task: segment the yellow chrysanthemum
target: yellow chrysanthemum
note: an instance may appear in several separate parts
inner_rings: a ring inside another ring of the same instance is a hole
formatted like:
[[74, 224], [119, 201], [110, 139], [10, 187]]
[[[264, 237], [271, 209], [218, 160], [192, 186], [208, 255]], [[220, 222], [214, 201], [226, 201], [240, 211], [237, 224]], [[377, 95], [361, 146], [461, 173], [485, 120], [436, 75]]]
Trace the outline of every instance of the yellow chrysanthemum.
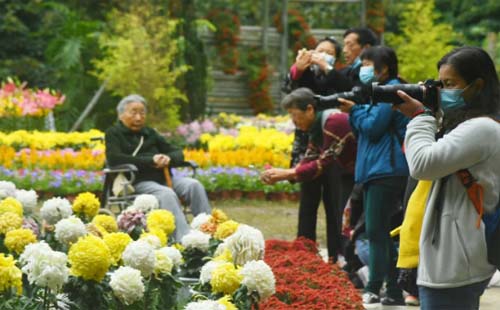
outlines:
[[212, 288], [212, 293], [222, 293], [231, 295], [237, 290], [241, 283], [243, 276], [239, 272], [239, 268], [235, 268], [234, 263], [223, 263], [218, 266], [212, 271], [210, 283]]
[[224, 305], [226, 310], [237, 310], [237, 308], [231, 301], [232, 299], [230, 295], [225, 295], [225, 296], [217, 300], [218, 303]]
[[0, 214], [2, 214], [8, 212], [12, 212], [18, 214], [21, 218], [23, 215], [23, 208], [21, 203], [16, 199], [12, 197], [7, 197], [0, 202]]
[[212, 211], [211, 215], [212, 215], [211, 221], [218, 224], [222, 223], [228, 220], [228, 217], [222, 210], [215, 208]]
[[100, 203], [96, 196], [92, 193], [88, 192], [84, 192], [79, 194], [74, 201], [72, 207], [73, 211], [78, 215], [84, 215], [89, 219], [94, 217], [98, 212], [100, 207]]
[[111, 216], [109, 215], [99, 214], [94, 217], [92, 221], [93, 224], [101, 226], [103, 228], [109, 233], [117, 232], [118, 230], [118, 226], [115, 219]]
[[22, 293], [22, 273], [20, 269], [16, 267], [14, 258], [10, 255], [5, 255], [4, 253], [0, 253], [0, 293], [9, 290], [13, 287], [16, 288], [18, 294], [21, 295]]
[[173, 266], [173, 263], [171, 258], [166, 254], [161, 251], [156, 250], [155, 253], [156, 259], [155, 263], [154, 272], [157, 277], [161, 275], [162, 274], [170, 274], [172, 270]]
[[171, 234], [176, 228], [174, 215], [168, 210], [158, 209], [159, 210], [154, 210], [149, 213], [147, 217], [147, 225], [148, 229], [160, 229], [165, 232], [167, 236]]
[[120, 232], [115, 233], [111, 233], [104, 236], [103, 239], [105, 243], [108, 247], [110, 251], [111, 255], [112, 263], [115, 266], [120, 263], [122, 254], [125, 249], [130, 242], [132, 242], [132, 238], [128, 234]]
[[109, 234], [105, 228], [100, 225], [92, 223], [90, 223], [86, 225], [86, 228], [88, 232], [89, 233], [100, 238], [101, 238], [106, 235]]
[[15, 229], [7, 232], [5, 238], [4, 243], [6, 247], [10, 252], [14, 252], [17, 254], [21, 254], [24, 250], [27, 245], [31, 243], [35, 243], [37, 240], [36, 236], [31, 229], [20, 229]]
[[[159, 238], [162, 247], [166, 246], [167, 242], [167, 236], [165, 232], [163, 230], [156, 227], [155, 227], [147, 229], [149, 230], [149, 234], [153, 235]], [[142, 235], [141, 236], [142, 238]]]
[[22, 217], [20, 216], [16, 213], [10, 212], [5, 212], [7, 213], [0, 214], [0, 234], [6, 234], [8, 231], [16, 229], [21, 228], [22, 224]]
[[75, 276], [83, 278], [85, 280], [93, 280], [97, 282], [101, 282], [109, 268], [112, 261], [112, 257], [109, 248], [103, 240], [93, 235], [88, 235], [81, 238], [74, 244], [71, 247], [68, 254], [68, 260], [71, 265], [70, 273]]
[[239, 223], [232, 220], [228, 220], [218, 225], [217, 229], [214, 235], [215, 238], [221, 240], [226, 238], [233, 234], [237, 229], [239, 225]]
[[229, 249], [225, 248], [223, 252], [219, 255], [215, 257], [212, 259], [213, 261], [226, 262], [233, 262], [233, 259], [231, 251]]

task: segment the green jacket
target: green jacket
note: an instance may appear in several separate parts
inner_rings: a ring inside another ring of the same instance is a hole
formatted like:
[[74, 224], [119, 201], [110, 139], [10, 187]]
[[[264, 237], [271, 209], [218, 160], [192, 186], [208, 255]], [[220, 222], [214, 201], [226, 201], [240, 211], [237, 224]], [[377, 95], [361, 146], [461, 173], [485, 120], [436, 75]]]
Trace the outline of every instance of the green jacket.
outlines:
[[[176, 147], [168, 143], [165, 138], [152, 128], [148, 127], [144, 127], [138, 132], [134, 132], [129, 129], [120, 121], [105, 132], [106, 154], [106, 158], [108, 166], [114, 166], [124, 164], [134, 164], [139, 170], [136, 176], [135, 183], [142, 181], [154, 181], [165, 185], [165, 179], [163, 169], [158, 169], [154, 167], [153, 156], [161, 153], [169, 156], [171, 160], [170, 166], [175, 166], [184, 160], [182, 149]], [[144, 138], [143, 145], [135, 156], [131, 156], [139, 144], [142, 135]]]

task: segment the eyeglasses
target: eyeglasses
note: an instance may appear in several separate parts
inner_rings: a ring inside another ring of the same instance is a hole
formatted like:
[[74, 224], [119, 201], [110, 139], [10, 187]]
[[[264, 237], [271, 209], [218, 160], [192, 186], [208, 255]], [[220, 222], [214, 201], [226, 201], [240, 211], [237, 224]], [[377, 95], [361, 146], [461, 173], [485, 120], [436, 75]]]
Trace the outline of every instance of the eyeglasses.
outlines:
[[128, 114], [132, 116], [136, 116], [138, 115], [144, 117], [146, 115], [146, 111], [142, 110], [131, 110], [127, 111]]

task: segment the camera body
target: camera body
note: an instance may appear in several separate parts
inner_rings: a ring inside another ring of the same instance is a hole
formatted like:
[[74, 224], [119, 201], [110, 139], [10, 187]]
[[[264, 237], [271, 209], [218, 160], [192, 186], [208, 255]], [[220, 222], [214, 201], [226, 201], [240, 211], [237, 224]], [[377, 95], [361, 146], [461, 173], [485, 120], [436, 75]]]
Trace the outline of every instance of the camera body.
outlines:
[[437, 111], [439, 108], [439, 90], [442, 86], [442, 82], [430, 79], [421, 84], [408, 84], [386, 85], [378, 85], [378, 83], [374, 83], [362, 87], [356, 86], [351, 91], [338, 93], [327, 96], [315, 96], [316, 101], [320, 110], [330, 108], [335, 108], [340, 105], [339, 98], [341, 98], [353, 101], [357, 104], [375, 104], [381, 102], [390, 103], [396, 105], [401, 104], [404, 102], [397, 93], [398, 90], [403, 91], [410, 96], [422, 102], [427, 107], [433, 111]]

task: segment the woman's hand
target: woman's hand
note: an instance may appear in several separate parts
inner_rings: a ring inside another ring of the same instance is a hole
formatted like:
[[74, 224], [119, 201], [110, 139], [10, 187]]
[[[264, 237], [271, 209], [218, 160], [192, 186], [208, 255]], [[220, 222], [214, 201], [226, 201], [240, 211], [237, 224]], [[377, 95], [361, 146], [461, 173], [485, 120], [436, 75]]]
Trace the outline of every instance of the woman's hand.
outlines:
[[295, 170], [293, 169], [288, 169], [270, 168], [272, 169], [265, 170], [261, 175], [261, 181], [266, 184], [273, 184], [279, 181], [293, 179], [295, 176]]
[[311, 60], [313, 64], [317, 64], [319, 67], [323, 72], [327, 72], [328, 64], [321, 53], [315, 52], [313, 52], [312, 55]]
[[398, 110], [406, 116], [410, 118], [412, 118], [416, 113], [417, 112], [424, 109], [424, 107], [423, 103], [406, 94], [404, 91], [398, 90], [397, 93], [404, 101], [404, 103], [397, 105], [393, 105], [393, 109], [397, 109]]
[[297, 56], [296, 59], [295, 65], [297, 69], [298, 70], [303, 71], [307, 69], [312, 63], [312, 52], [304, 49], [299, 51]]
[[353, 101], [341, 98], [338, 99], [338, 100], [340, 103], [339, 109], [343, 112], [347, 113], [351, 113], [350, 112], [352, 108], [355, 104]]

